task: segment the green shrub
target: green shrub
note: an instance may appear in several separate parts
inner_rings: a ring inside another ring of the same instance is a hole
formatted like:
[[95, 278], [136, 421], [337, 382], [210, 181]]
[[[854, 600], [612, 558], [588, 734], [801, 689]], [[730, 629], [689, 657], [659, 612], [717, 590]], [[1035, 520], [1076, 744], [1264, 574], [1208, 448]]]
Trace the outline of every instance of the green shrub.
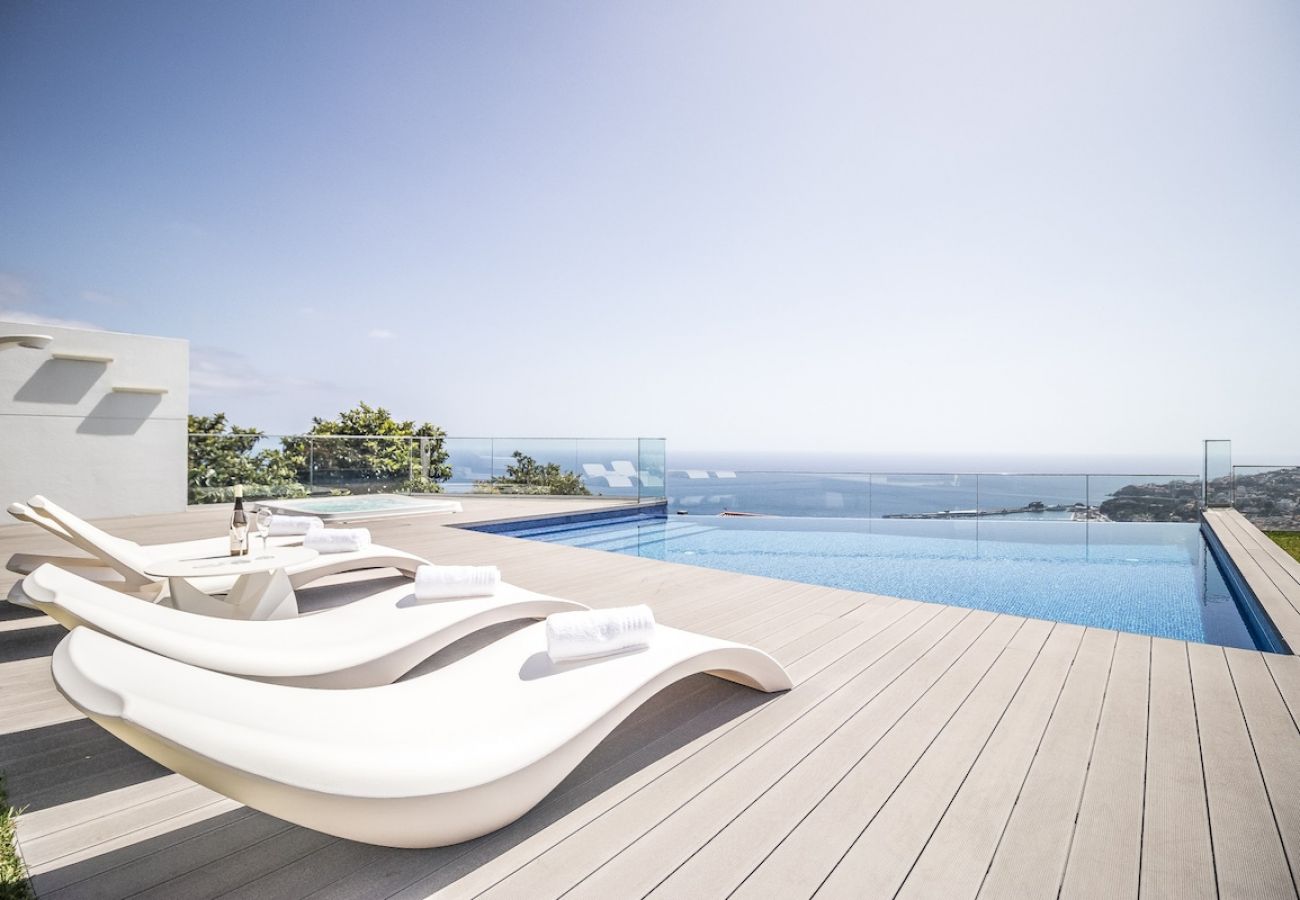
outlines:
[[[260, 499], [280, 499], [303, 498], [310, 495], [310, 491], [304, 486], [295, 482], [274, 484], [242, 484], [244, 497], [251, 500]], [[220, 487], [191, 487], [189, 498], [190, 504], [203, 504], [234, 503], [234, 486], [222, 486]]]
[[6, 792], [4, 776], [0, 774], [0, 900], [34, 900], [35, 896], [30, 884], [25, 865], [17, 850], [15, 836], [15, 820], [21, 811], [10, 806]]
[[1290, 531], [1266, 531], [1265, 533], [1284, 550], [1294, 558], [1300, 561], [1300, 532]]
[[517, 450], [512, 454], [514, 462], [506, 467], [505, 475], [496, 477], [487, 482], [475, 482], [474, 493], [549, 495], [590, 495], [590, 491], [582, 481], [581, 476], [572, 471], [564, 470], [556, 463], [538, 464], [535, 459]]

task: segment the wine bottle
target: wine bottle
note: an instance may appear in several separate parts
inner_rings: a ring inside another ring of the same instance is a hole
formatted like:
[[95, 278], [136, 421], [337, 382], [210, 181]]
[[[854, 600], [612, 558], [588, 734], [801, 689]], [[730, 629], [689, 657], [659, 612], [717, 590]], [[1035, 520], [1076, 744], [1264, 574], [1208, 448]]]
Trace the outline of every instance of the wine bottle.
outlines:
[[230, 525], [230, 556], [240, 556], [246, 552], [246, 543], [248, 531], [248, 521], [244, 510], [242, 485], [236, 485], [234, 489], [234, 508]]

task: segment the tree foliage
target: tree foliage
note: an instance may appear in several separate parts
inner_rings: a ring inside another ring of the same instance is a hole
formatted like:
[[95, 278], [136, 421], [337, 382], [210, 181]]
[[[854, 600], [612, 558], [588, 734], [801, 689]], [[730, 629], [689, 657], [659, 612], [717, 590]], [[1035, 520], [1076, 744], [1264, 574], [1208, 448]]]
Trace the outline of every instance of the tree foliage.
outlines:
[[191, 502], [216, 502], [227, 499], [233, 486], [239, 484], [248, 486], [248, 496], [300, 496], [307, 493], [296, 484], [295, 473], [280, 450], [270, 449], [255, 452], [258, 443], [264, 435], [259, 429], [238, 426], [229, 422], [225, 413], [217, 413], [211, 416], [189, 415], [188, 476], [189, 497]]
[[306, 496], [311, 488], [331, 488], [353, 492], [371, 492], [395, 489], [416, 492], [437, 492], [452, 473], [443, 430], [431, 424], [395, 420], [386, 409], [362, 403], [332, 419], [315, 418], [308, 436], [282, 437], [280, 448], [255, 449], [265, 434], [258, 429], [232, 425], [224, 413], [189, 417], [189, 502], [201, 503], [229, 501], [234, 485], [244, 485], [248, 498]]
[[325, 485], [338, 484], [370, 491], [396, 488], [420, 492], [437, 492], [452, 473], [443, 429], [426, 422], [416, 426], [414, 421], [396, 421], [384, 407], [372, 407], [362, 401], [357, 407], [343, 411], [333, 419], [315, 417], [308, 435], [315, 439], [293, 437], [282, 440], [285, 455], [301, 482]]
[[532, 492], [562, 495], [587, 495], [591, 493], [576, 472], [564, 470], [556, 463], [538, 464], [534, 458], [516, 450], [512, 455], [514, 463], [508, 464], [504, 475], [492, 479], [491, 485], [522, 488], [524, 492]]

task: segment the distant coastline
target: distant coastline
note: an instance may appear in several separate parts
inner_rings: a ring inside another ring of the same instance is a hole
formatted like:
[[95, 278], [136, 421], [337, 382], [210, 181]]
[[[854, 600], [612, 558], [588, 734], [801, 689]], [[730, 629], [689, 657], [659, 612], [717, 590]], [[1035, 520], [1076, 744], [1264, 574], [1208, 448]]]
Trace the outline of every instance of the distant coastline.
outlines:
[[713, 469], [757, 471], [827, 473], [980, 473], [1053, 474], [1195, 474], [1201, 471], [1202, 461], [1194, 454], [1024, 454], [991, 452], [981, 453], [798, 451], [714, 450], [676, 450], [670, 441], [668, 445], [668, 467], [675, 469]]

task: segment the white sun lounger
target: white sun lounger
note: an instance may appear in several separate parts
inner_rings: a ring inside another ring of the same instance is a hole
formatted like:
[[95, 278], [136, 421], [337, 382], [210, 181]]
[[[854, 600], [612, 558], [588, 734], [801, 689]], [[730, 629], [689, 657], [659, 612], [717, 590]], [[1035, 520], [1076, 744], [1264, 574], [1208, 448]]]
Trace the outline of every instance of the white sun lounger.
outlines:
[[757, 649], [659, 625], [649, 649], [582, 662], [553, 664], [547, 653], [544, 623], [536, 623], [427, 675], [384, 687], [328, 691], [248, 681], [176, 662], [85, 628], [76, 629], [56, 648], [51, 667], [58, 689], [79, 709], [127, 744], [186, 777], [266, 813], [342, 838], [395, 847], [433, 847], [463, 842], [505, 826], [538, 804], [627, 716], [662, 688], [686, 676], [705, 671], [769, 693], [789, 689], [792, 683], [778, 663]]
[[[161, 590], [165, 580], [146, 575], [144, 570], [152, 563], [185, 555], [218, 555], [228, 551], [227, 539], [223, 537], [168, 544], [143, 545], [109, 534], [37, 494], [27, 504], [10, 504], [9, 512], [16, 518], [39, 526], [63, 538], [102, 562], [121, 577], [128, 591]], [[362, 569], [391, 567], [411, 576], [420, 565], [429, 564], [424, 558], [380, 545], [372, 545], [364, 550], [320, 555], [309, 561], [285, 569], [291, 586], [298, 588], [325, 576]], [[190, 580], [192, 585], [205, 593], [217, 594], [229, 591], [235, 580], [229, 575]], [[10, 570], [34, 569], [33, 563], [53, 560], [23, 554], [21, 559], [9, 561]], [[270, 540], [279, 546], [301, 543], [301, 535]]]
[[267, 620], [238, 620], [199, 615], [140, 601], [47, 565], [21, 582], [21, 601], [46, 613], [68, 629], [84, 625], [161, 655], [207, 669], [282, 684], [334, 688], [389, 684], [442, 648], [482, 628], [516, 619], [542, 618], [553, 613], [588, 609], [585, 605], [501, 583], [494, 595], [422, 602], [415, 599], [411, 584], [387, 589], [342, 606], [291, 619]]

